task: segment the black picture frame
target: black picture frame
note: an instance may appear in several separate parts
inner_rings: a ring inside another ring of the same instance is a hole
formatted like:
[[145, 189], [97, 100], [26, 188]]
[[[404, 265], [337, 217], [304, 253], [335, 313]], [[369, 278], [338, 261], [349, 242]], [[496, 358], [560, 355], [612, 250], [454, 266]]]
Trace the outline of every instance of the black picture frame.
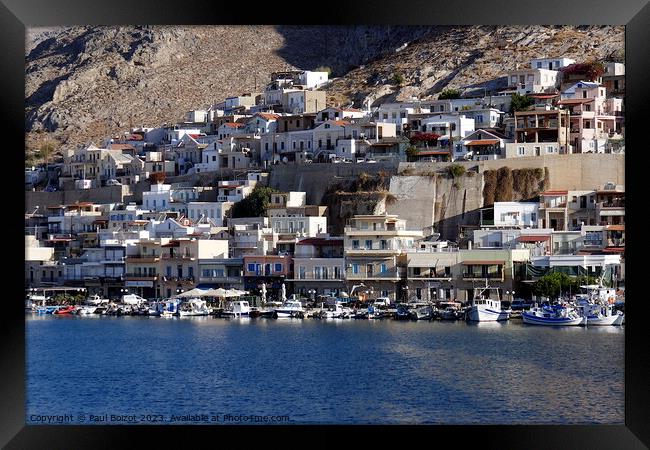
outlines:
[[[650, 447], [650, 356], [644, 344], [642, 274], [642, 235], [644, 212], [641, 180], [647, 157], [641, 137], [642, 119], [649, 116], [650, 84], [646, 81], [650, 72], [650, 5], [647, 0], [583, 0], [561, 1], [468, 0], [446, 3], [417, 1], [387, 2], [317, 3], [313, 8], [300, 4], [281, 6], [248, 8], [247, 4], [195, 1], [148, 0], [135, 3], [124, 0], [96, 3], [79, 0], [0, 0], [0, 51], [4, 64], [0, 65], [2, 76], [1, 113], [6, 135], [16, 138], [15, 145], [4, 144], [8, 173], [3, 175], [3, 183], [14, 205], [4, 226], [5, 241], [16, 245], [18, 254], [24, 250], [21, 241], [12, 238], [25, 230], [18, 209], [24, 209], [21, 167], [23, 155], [18, 150], [24, 139], [24, 48], [26, 27], [66, 25], [182, 24], [295, 24], [501, 25], [555, 24], [578, 25], [626, 25], [626, 132], [632, 154], [626, 154], [626, 194], [632, 206], [626, 212], [628, 241], [640, 243], [627, 247], [628, 272], [626, 286], [631, 300], [626, 309], [625, 350], [625, 425], [561, 426], [434, 426], [344, 427], [347, 435], [357, 434], [380, 441], [389, 436], [412, 438], [416, 434], [432, 442], [475, 443], [485, 448], [539, 448], [640, 449]], [[170, 443], [176, 439], [197, 448], [205, 438], [208, 446], [216, 446], [224, 436], [259, 436], [270, 442], [279, 435], [292, 436], [298, 433], [300, 441], [308, 442], [325, 432], [317, 427], [262, 426], [243, 430], [237, 427], [183, 426], [165, 427], [141, 426], [25, 426], [25, 333], [24, 314], [19, 299], [24, 293], [19, 283], [23, 266], [17, 263], [4, 265], [5, 285], [9, 288], [3, 303], [6, 310], [2, 325], [1, 396], [2, 401], [0, 443], [8, 448], [97, 448], [134, 447], [133, 438]], [[299, 9], [304, 12], [300, 16], [288, 17]], [[11, 253], [5, 250], [5, 257], [10, 261]]]

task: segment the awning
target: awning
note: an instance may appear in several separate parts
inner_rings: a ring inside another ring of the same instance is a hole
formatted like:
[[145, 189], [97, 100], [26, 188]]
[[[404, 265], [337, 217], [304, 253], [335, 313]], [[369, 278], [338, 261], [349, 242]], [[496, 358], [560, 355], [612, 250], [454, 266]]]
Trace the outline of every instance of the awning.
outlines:
[[424, 156], [443, 155], [450, 155], [450, 152], [448, 151], [421, 151], [417, 153], [417, 156]]
[[477, 146], [490, 145], [494, 145], [499, 144], [499, 140], [497, 139], [487, 139], [483, 140], [471, 140], [464, 143], [465, 146]]
[[491, 261], [487, 260], [481, 260], [479, 261], [465, 261], [461, 264], [466, 265], [494, 265], [501, 264], [501, 265], [505, 264], [505, 261], [501, 260], [495, 260]]
[[551, 236], [549, 235], [520, 235], [518, 239], [519, 242], [537, 242], [546, 241], [550, 240]]
[[606, 228], [606, 230], [611, 231], [625, 231], [625, 225], [607, 225]]
[[605, 253], [624, 253], [625, 249], [625, 247], [608, 247], [602, 250]]

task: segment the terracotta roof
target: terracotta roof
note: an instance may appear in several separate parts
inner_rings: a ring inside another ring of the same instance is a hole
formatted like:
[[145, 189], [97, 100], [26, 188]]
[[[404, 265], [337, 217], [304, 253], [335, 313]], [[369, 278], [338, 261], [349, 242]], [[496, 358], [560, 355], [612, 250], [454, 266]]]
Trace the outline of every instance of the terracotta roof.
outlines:
[[280, 117], [280, 115], [271, 113], [257, 113], [257, 115], [267, 120], [275, 120]]
[[535, 242], [546, 241], [550, 240], [551, 236], [549, 235], [520, 235], [518, 239], [519, 242]]
[[245, 124], [239, 123], [227, 122], [222, 125], [231, 128], [240, 128], [245, 126]]
[[568, 99], [562, 100], [557, 103], [558, 105], [562, 105], [569, 104], [567, 105], [574, 104], [581, 104], [593, 102], [595, 100], [592, 98], [587, 98], [585, 99]]
[[108, 148], [112, 150], [124, 150], [126, 149], [135, 150], [135, 149], [132, 145], [128, 144], [120, 144], [112, 143], [110, 144], [109, 144]]
[[139, 134], [132, 134], [131, 136], [130, 134], [129, 140], [134, 140], [139, 141], [143, 140], [143, 136]]
[[343, 126], [343, 127], [351, 125], [351, 123], [346, 121], [340, 120], [330, 120], [329, 122], [333, 123], [339, 126]]
[[567, 195], [568, 193], [568, 191], [564, 190], [548, 190], [550, 191], [541, 192], [540, 195], [543, 196], [552, 196]]
[[499, 144], [500, 141], [497, 139], [485, 139], [483, 140], [472, 140], [468, 141], [463, 145], [470, 146], [493, 145]]
[[418, 152], [417, 156], [422, 156], [441, 155], [448, 155], [451, 153], [448, 151], [420, 151], [422, 152]]

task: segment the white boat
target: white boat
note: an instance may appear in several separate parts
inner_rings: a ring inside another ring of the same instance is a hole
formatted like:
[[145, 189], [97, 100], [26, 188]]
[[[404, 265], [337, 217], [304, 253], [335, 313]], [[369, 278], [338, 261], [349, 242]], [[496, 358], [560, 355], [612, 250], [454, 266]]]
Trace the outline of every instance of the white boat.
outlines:
[[350, 317], [352, 314], [352, 309], [345, 307], [344, 308], [341, 301], [337, 301], [326, 309], [322, 309], [319, 315], [320, 318], [327, 319], [341, 319]]
[[553, 306], [533, 307], [530, 310], [522, 312], [523, 323], [532, 325], [553, 326], [582, 326], [587, 324], [587, 318], [582, 316], [574, 309], [569, 307], [558, 305]]
[[99, 306], [95, 305], [80, 305], [76, 310], [76, 314], [80, 315], [84, 315], [95, 314]]
[[236, 300], [229, 303], [221, 314], [222, 316], [227, 317], [231, 317], [235, 318], [240, 317], [249, 317], [251, 312], [251, 308], [248, 301]]
[[110, 300], [108, 299], [103, 298], [96, 294], [86, 299], [85, 303], [88, 305], [92, 305], [97, 306], [110, 303]]
[[274, 309], [275, 315], [279, 318], [290, 318], [294, 317], [296, 318], [300, 318], [304, 317], [304, 310], [300, 301], [294, 300], [288, 300], [279, 307]]
[[154, 301], [149, 303], [147, 309], [147, 315], [150, 316], [160, 317], [162, 314], [165, 310], [165, 302], [158, 301]]
[[178, 313], [179, 317], [201, 316], [205, 316], [209, 315], [209, 310], [206, 301], [202, 300], [198, 298], [193, 298], [185, 302], [181, 303], [178, 308]]
[[491, 290], [495, 291], [495, 296], [498, 297], [499, 293], [497, 288], [488, 287], [487, 279], [485, 287], [474, 289], [475, 294], [470, 307], [467, 312], [467, 320], [479, 322], [500, 321], [509, 320], [511, 311], [502, 308], [500, 299], [490, 298], [490, 292]]
[[577, 295], [577, 308], [581, 315], [586, 317], [587, 321], [587, 325], [603, 326], [622, 325], [624, 318], [624, 314], [615, 309], [615, 290], [599, 285], [587, 285], [580, 287], [590, 292], [587, 294], [581, 294]]

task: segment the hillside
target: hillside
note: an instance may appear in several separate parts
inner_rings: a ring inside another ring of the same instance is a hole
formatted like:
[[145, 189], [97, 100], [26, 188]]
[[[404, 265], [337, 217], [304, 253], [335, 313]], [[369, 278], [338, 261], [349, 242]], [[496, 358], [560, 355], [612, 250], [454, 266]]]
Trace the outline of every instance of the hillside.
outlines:
[[[99, 144], [107, 136], [123, 131], [130, 126], [150, 126], [177, 122], [187, 110], [203, 108], [230, 95], [261, 90], [271, 72], [291, 68], [314, 69], [320, 66], [330, 66], [334, 79], [327, 88], [329, 104], [351, 104], [360, 107], [372, 102], [432, 97], [446, 86], [459, 87], [467, 91], [498, 87], [502, 71], [526, 63], [531, 57], [562, 54], [583, 61], [589, 59], [623, 60], [624, 27], [492, 27], [326, 26], [322, 27], [304, 26], [132, 26], [128, 27], [75, 27], [55, 29], [30, 29], [27, 37], [25, 111], [26, 143], [28, 154], [46, 137], [56, 139], [63, 149], [92, 142]], [[391, 80], [396, 73], [402, 74], [404, 81], [399, 87]]]

